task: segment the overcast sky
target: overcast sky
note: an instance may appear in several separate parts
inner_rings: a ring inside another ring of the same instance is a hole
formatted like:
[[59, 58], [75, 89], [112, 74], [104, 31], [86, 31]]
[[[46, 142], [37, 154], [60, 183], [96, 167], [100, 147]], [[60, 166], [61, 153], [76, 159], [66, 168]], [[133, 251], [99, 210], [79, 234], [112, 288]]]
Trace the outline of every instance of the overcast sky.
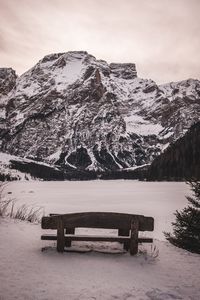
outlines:
[[103, 59], [109, 62], [132, 62], [136, 64], [139, 77], [154, 79], [158, 83], [194, 78], [200, 79], [200, 0], [71, 0], [0, 0], [0, 67], [13, 67], [17, 73], [21, 74], [31, 67], [46, 54], [76, 50], [85, 50], [99, 59]]

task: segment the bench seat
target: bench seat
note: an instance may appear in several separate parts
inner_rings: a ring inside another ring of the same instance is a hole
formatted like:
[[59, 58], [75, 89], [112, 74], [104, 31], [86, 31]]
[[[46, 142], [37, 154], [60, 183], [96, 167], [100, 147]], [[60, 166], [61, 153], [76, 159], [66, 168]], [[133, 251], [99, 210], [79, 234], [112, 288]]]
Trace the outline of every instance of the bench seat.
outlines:
[[[90, 235], [66, 235], [64, 236], [66, 241], [96, 241], [115, 242], [125, 242], [130, 241], [130, 237], [128, 235], [127, 237], [123, 236], [100, 236], [94, 235], [96, 236]], [[41, 240], [56, 240], [57, 242], [57, 235], [55, 234], [45, 234], [41, 236]], [[153, 239], [144, 237], [145, 238], [138, 238], [138, 243], [152, 243], [153, 241]]]

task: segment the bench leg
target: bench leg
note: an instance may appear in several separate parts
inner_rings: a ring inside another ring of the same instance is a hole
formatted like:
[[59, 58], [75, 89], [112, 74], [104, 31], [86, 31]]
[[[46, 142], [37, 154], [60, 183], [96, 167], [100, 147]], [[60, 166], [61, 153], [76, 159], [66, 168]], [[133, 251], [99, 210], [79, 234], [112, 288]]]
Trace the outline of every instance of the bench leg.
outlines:
[[[123, 229], [119, 229], [118, 232], [118, 236], [129, 236], [130, 232], [129, 234], [129, 230]], [[127, 241], [123, 243], [123, 246], [124, 250], [128, 251], [130, 247], [130, 241]]]
[[65, 243], [64, 230], [63, 222], [61, 218], [58, 219], [57, 228], [57, 251], [59, 252], [63, 252], [64, 250]]
[[131, 225], [131, 230], [130, 247], [130, 255], [134, 255], [137, 254], [138, 250], [138, 232], [139, 226], [138, 221], [137, 219], [133, 219]]
[[[75, 234], [75, 228], [66, 228], [65, 233], [68, 234]], [[71, 240], [65, 239], [65, 246], [67, 247], [71, 247]]]

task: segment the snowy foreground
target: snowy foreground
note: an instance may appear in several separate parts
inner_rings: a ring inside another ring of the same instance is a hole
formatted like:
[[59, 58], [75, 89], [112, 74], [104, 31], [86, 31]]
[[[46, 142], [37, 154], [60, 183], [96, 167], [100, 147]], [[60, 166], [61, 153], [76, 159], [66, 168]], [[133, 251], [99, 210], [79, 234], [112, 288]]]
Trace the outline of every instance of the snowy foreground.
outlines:
[[[185, 195], [189, 193], [188, 187], [183, 183], [146, 183], [131, 181], [92, 181], [90, 182], [25, 182], [11, 183], [4, 193], [12, 192], [11, 197], [19, 199], [18, 204], [26, 203], [43, 206], [46, 212], [105, 211], [113, 211], [133, 213], [140, 213], [154, 217], [156, 227], [153, 235], [155, 239], [153, 247], [145, 245], [140, 247], [140, 251], [137, 256], [131, 257], [128, 253], [124, 253], [120, 244], [116, 243], [96, 243], [74, 244], [73, 249], [94, 250], [83, 253], [67, 253], [61, 254], [57, 253], [52, 242], [40, 241], [41, 230], [40, 225], [0, 218], [0, 300], [7, 300], [17, 299], [26, 300], [103, 299], [119, 299], [158, 300], [181, 299], [200, 300], [200, 281], [199, 277], [200, 263], [200, 256], [177, 248], [165, 241], [162, 232], [164, 230], [170, 230], [170, 223], [173, 218], [174, 209], [180, 209], [186, 205]], [[43, 246], [46, 250], [40, 251]]]

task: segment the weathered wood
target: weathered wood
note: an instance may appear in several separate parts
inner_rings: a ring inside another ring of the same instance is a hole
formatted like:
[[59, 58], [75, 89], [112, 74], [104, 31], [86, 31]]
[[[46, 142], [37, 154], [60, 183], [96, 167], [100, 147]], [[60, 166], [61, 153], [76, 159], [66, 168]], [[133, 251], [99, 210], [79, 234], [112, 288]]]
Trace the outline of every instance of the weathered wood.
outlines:
[[41, 240], [57, 240], [57, 234], [44, 234], [42, 235], [41, 236]]
[[[73, 241], [97, 241], [114, 242], [130, 242], [130, 237], [120, 236], [102, 236], [84, 235], [65, 235], [65, 242], [66, 240]], [[44, 234], [46, 235], [42, 235], [41, 238], [43, 240], [57, 240], [57, 235], [55, 234]], [[154, 239], [150, 238], [138, 238], [138, 242], [141, 243], [152, 243]]]
[[[107, 212], [87, 212], [85, 213], [80, 213], [68, 214], [62, 215], [64, 226], [66, 228], [80, 227], [93, 228], [122, 229], [126, 230], [130, 230], [131, 226], [131, 219], [135, 219], [139, 220], [139, 231], [153, 231], [154, 227], [154, 221], [152, 217], [148, 217], [140, 215], [126, 214]], [[49, 217], [42, 217], [42, 229], [57, 229], [57, 221], [60, 217], [60, 215], [53, 215]]]
[[[129, 236], [130, 235], [130, 231], [128, 230], [123, 229], [119, 229], [118, 232], [118, 236]], [[127, 252], [129, 250], [130, 246], [130, 240], [126, 241], [123, 243], [123, 247]]]
[[[138, 252], [138, 243], [145, 243], [143, 242], [151, 243], [153, 240], [150, 238], [138, 238], [138, 231], [153, 231], [154, 227], [154, 220], [152, 217], [148, 217], [140, 215], [126, 214], [117, 213], [101, 212], [89, 212], [85, 213], [65, 214], [64, 215], [52, 214], [48, 217], [42, 217], [42, 229], [57, 229], [57, 235], [42, 235], [41, 238], [43, 240], [57, 240], [57, 249], [60, 253], [64, 251], [64, 246], [70, 247], [72, 241], [91, 241], [114, 242], [119, 242], [124, 244], [124, 249], [129, 250], [130, 248], [130, 254], [133, 255]], [[118, 229], [118, 236], [99, 236], [75, 235], [75, 228], [79, 227], [93, 228]]]
[[[65, 240], [74, 241], [96, 241], [113, 242], [122, 242], [127, 241], [131, 238], [130, 237], [126, 237], [120, 236], [122, 237], [116, 236], [102, 236], [84, 235], [66, 235], [65, 238]], [[48, 235], [42, 235], [41, 238], [43, 240], [57, 240], [57, 236], [52, 234], [50, 236], [50, 234]]]
[[66, 229], [65, 233], [68, 234], [75, 234], [75, 228], [66, 228]]
[[130, 254], [133, 255], [137, 254], [138, 250], [138, 236], [139, 224], [137, 219], [133, 219], [131, 223], [131, 229], [130, 246]]
[[118, 231], [118, 236], [129, 236], [130, 234], [129, 230], [119, 228]]
[[[68, 234], [75, 234], [75, 228], [66, 228], [65, 233]], [[67, 247], [71, 247], [71, 240], [67, 239], [65, 239], [65, 246]]]
[[153, 238], [138, 238], [138, 243], [153, 243]]
[[59, 252], [63, 252], [64, 250], [65, 243], [64, 230], [64, 226], [62, 218], [60, 217], [57, 221], [57, 251]]

